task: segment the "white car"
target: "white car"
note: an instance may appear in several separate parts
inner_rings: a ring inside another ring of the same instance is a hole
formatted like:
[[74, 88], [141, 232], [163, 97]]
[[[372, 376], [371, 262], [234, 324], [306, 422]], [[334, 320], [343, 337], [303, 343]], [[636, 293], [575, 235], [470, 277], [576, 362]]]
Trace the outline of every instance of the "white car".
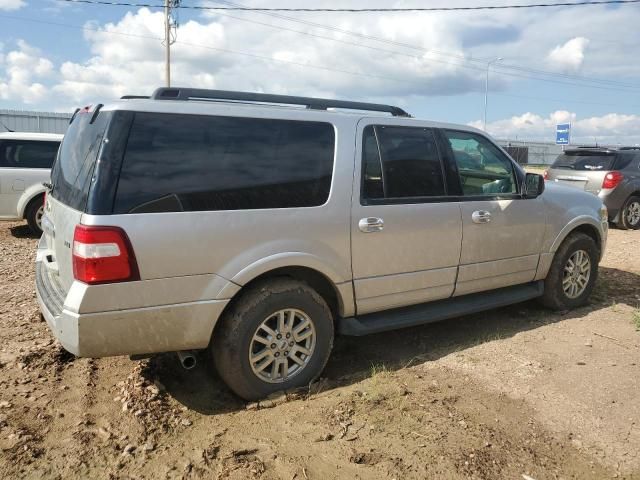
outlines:
[[56, 157], [63, 135], [55, 134], [12, 132], [0, 133], [0, 220], [17, 220], [26, 219], [32, 231], [36, 234], [42, 234], [41, 223], [43, 208], [45, 188], [43, 182], [49, 182], [51, 167]]

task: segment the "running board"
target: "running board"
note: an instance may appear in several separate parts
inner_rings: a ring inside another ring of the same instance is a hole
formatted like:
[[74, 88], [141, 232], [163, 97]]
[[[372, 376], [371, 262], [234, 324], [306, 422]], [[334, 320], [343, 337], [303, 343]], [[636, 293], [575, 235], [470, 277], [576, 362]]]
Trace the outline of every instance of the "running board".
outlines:
[[400, 308], [353, 317], [344, 318], [339, 321], [338, 332], [343, 335], [354, 336], [361, 336], [391, 330], [416, 326], [514, 304], [542, 296], [544, 289], [543, 280], [530, 283], [467, 295], [406, 307]]

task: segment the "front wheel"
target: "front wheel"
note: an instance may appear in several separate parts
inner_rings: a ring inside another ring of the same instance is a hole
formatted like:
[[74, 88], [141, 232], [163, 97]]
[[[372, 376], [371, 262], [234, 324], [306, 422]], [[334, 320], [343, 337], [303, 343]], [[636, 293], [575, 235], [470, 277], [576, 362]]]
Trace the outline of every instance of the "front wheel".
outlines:
[[597, 278], [599, 257], [600, 253], [594, 240], [589, 236], [583, 233], [575, 232], [565, 239], [556, 253], [544, 284], [544, 293], [542, 300], [546, 306], [555, 310], [566, 310], [579, 307], [586, 304], [595, 284]]
[[333, 344], [334, 333], [332, 313], [323, 298], [307, 284], [290, 279], [273, 279], [256, 285], [242, 295], [223, 316], [215, 330], [210, 349], [217, 370], [220, 376], [235, 393], [246, 400], [257, 400], [277, 391], [284, 391], [308, 385], [319, 376], [326, 364]]
[[640, 197], [636, 196], [631, 196], [625, 203], [620, 213], [620, 219], [618, 223], [618, 227], [625, 229], [631, 229], [635, 230], [640, 229]]

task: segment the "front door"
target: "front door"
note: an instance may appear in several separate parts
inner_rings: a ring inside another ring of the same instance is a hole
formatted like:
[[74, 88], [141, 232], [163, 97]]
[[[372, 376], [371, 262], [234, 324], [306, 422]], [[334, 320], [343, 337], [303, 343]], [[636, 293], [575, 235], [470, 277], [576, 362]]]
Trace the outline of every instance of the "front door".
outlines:
[[463, 240], [458, 276], [455, 292], [455, 296], [534, 281], [545, 229], [545, 212], [542, 198], [526, 199], [520, 195], [520, 177], [512, 160], [487, 138], [477, 133], [451, 130], [443, 130], [444, 144], [448, 150], [447, 155], [457, 168], [461, 191], [460, 204], [462, 216]]
[[442, 160], [434, 132], [431, 128], [400, 126], [391, 119], [380, 120], [364, 119], [359, 123], [358, 132], [352, 215], [352, 263], [357, 313], [362, 314], [450, 297], [453, 293], [462, 240], [460, 204], [448, 202], [448, 188], [444, 179]]

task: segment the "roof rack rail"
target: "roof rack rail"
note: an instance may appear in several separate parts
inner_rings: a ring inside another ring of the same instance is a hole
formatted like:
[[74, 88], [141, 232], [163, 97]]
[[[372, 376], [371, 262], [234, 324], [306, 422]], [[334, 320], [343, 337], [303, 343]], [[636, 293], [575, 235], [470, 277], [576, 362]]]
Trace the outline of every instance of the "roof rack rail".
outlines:
[[270, 94], [189, 88], [170, 88], [165, 87], [156, 89], [150, 99], [157, 100], [185, 100], [200, 99], [216, 101], [227, 101], [257, 103], [269, 103], [285, 105], [305, 105], [308, 109], [325, 110], [329, 108], [334, 108], [381, 112], [389, 113], [395, 116], [410, 117], [409, 113], [398, 107], [389, 105], [339, 100], [317, 98]]
[[151, 98], [149, 96], [135, 95], [125, 95], [119, 98], [122, 99], [147, 99]]
[[624, 147], [620, 147], [619, 150], [640, 150], [640, 146], [622, 146]]

